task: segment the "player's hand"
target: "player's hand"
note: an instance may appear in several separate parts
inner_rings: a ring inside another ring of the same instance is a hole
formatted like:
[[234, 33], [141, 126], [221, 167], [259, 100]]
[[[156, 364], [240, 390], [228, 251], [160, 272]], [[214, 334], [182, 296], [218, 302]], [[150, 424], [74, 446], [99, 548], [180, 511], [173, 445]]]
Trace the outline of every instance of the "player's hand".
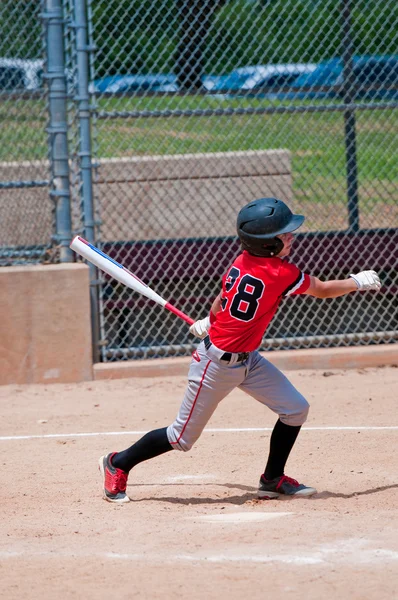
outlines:
[[189, 332], [194, 335], [202, 339], [205, 337], [210, 327], [210, 320], [209, 316], [208, 316], [203, 319], [197, 321], [192, 324], [189, 329]]
[[353, 278], [358, 287], [358, 291], [375, 290], [379, 291], [381, 287], [380, 279], [377, 273], [371, 269], [367, 271], [363, 271], [356, 274], [350, 274], [350, 277]]

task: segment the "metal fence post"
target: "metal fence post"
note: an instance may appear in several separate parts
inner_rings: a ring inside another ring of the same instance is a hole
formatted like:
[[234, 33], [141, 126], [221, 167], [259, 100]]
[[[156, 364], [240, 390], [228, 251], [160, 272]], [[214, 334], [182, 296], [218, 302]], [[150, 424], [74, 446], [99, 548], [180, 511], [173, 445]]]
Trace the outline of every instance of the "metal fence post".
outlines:
[[[92, 163], [91, 118], [89, 100], [89, 54], [92, 49], [88, 43], [87, 7], [85, 0], [74, 0], [74, 26], [76, 30], [77, 76], [77, 94], [75, 98], [77, 103], [80, 138], [80, 167], [82, 186], [83, 221], [86, 240], [95, 243], [94, 196], [93, 198]], [[98, 275], [96, 267], [89, 262], [90, 276], [90, 293], [92, 328], [93, 358], [94, 362], [99, 362], [99, 321], [98, 298]]]
[[[358, 187], [357, 153], [356, 134], [356, 121], [354, 108], [350, 108], [344, 111], [346, 158], [347, 189], [349, 229], [355, 232], [359, 230]], [[351, 19], [351, 0], [342, 0], [341, 8], [342, 22], [342, 44], [341, 53], [343, 65], [344, 91], [344, 104], [350, 104], [354, 101], [353, 92], [353, 85], [354, 81], [353, 68], [353, 49]]]
[[69, 173], [67, 131], [67, 76], [65, 66], [62, 2], [61, 0], [46, 0], [42, 18], [45, 24], [46, 34], [47, 70], [45, 77], [48, 81], [49, 126], [46, 130], [49, 134], [49, 153], [52, 175], [52, 187], [50, 194], [54, 201], [55, 207], [56, 231], [54, 237], [60, 248], [60, 262], [73, 262], [73, 253], [69, 246], [72, 234], [70, 193], [69, 182]]

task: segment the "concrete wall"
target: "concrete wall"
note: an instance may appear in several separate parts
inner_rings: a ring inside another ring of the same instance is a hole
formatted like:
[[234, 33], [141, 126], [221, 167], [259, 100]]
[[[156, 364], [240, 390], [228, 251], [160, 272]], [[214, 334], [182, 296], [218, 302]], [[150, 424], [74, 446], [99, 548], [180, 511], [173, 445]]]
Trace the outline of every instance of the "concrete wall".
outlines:
[[[260, 151], [228, 152], [101, 159], [94, 191], [98, 203], [101, 222], [101, 239], [105, 241], [126, 240], [145, 240], [188, 237], [225, 236], [235, 235], [235, 225], [236, 215], [241, 206], [257, 197], [273, 195], [292, 203], [292, 184], [290, 151], [284, 150]], [[53, 205], [48, 188], [0, 189], [0, 245], [47, 245], [53, 232]], [[48, 164], [45, 160], [28, 162], [0, 162], [0, 181], [28, 181], [49, 179]], [[71, 200], [73, 226], [75, 230], [80, 229], [80, 200], [74, 197], [74, 187]]]
[[[49, 195], [49, 189], [45, 187], [39, 188], [22, 188], [0, 189], [0, 246], [17, 245], [45, 245], [50, 242], [53, 231], [53, 203]], [[0, 181], [4, 182], [31, 181], [45, 181], [50, 179], [49, 161], [25, 161], [9, 162], [0, 162]]]
[[88, 266], [80, 264], [63, 264], [59, 265], [4, 267], [0, 269], [0, 384], [57, 383], [86, 381], [93, 379]]
[[101, 208], [101, 236], [103, 240], [145, 240], [170, 238], [227, 236], [236, 235], [236, 214], [242, 206], [257, 197], [274, 195], [292, 204], [292, 184], [290, 151], [284, 150], [258, 151], [230, 152], [106, 159], [101, 160], [96, 192]]

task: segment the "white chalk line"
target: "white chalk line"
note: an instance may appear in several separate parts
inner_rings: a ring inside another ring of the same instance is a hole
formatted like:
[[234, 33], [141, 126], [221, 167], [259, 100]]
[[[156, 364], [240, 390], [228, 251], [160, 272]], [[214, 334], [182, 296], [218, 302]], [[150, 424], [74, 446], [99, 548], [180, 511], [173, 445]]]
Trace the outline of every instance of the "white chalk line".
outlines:
[[160, 555], [144, 553], [140, 554], [136, 553], [115, 553], [111, 552], [83, 554], [79, 552], [67, 551], [58, 552], [32, 551], [0, 551], [0, 560], [24, 558], [29, 560], [33, 558], [48, 560], [50, 558], [72, 558], [81, 560], [86, 558], [91, 559], [95, 557], [99, 559], [105, 559], [143, 563], [163, 564], [172, 563], [193, 563], [197, 562], [216, 563], [280, 563], [302, 565], [320, 564], [324, 561], [318, 557], [271, 555], [240, 555], [230, 556], [221, 554], [219, 555], [206, 555], [174, 554]]
[[189, 475], [187, 474], [179, 474], [181, 475], [174, 476], [170, 476], [165, 479], [165, 483], [174, 483], [187, 480], [196, 480], [201, 481], [205, 479], [210, 480], [218, 479], [217, 478], [217, 476], [212, 474]]
[[231, 524], [252, 523], [256, 523], [294, 515], [294, 512], [246, 512], [230, 513], [226, 513], [195, 516], [187, 517], [190, 520], [212, 523]]
[[[251, 555], [201, 555], [175, 554], [166, 558], [168, 559], [152, 556], [147, 558], [147, 562], [184, 562], [193, 563], [197, 562], [216, 563], [258, 563], [262, 564], [267, 563], [280, 563], [285, 564], [308, 565], [321, 564], [324, 562], [321, 558], [308, 556], [292, 555], [259, 555], [255, 554]], [[104, 557], [115, 560], [142, 561], [143, 557], [139, 555], [108, 553]]]
[[[145, 435], [149, 430], [135, 430], [131, 431], [95, 432], [73, 433], [47, 434], [35, 435], [26, 435], [0, 436], [0, 441], [28, 440], [35, 439], [50, 439], [73, 438], [109, 436], [140, 435]], [[392, 431], [398, 431], [398, 426], [325, 426], [321, 427], [303, 427], [301, 431]], [[210, 428], [204, 429], [204, 433], [233, 433], [270, 432], [274, 429], [270, 427], [260, 428], [252, 428]]]
[[211, 563], [216, 564], [225, 563], [254, 564], [277, 563], [302, 566], [309, 565], [323, 565], [328, 566], [341, 564], [361, 565], [368, 564], [372, 565], [398, 561], [398, 552], [383, 548], [370, 548], [368, 540], [347, 539], [326, 545], [322, 545], [298, 554], [263, 554], [254, 549], [250, 554], [240, 553], [215, 553], [205, 552], [194, 554], [173, 553], [161, 554], [148, 552], [144, 550], [140, 553], [93, 552], [87, 553], [78, 550], [56, 551], [15, 551], [11, 550], [0, 551], [0, 559], [46, 559], [53, 558], [90, 559], [94, 558], [137, 563], [157, 564], [178, 563]]

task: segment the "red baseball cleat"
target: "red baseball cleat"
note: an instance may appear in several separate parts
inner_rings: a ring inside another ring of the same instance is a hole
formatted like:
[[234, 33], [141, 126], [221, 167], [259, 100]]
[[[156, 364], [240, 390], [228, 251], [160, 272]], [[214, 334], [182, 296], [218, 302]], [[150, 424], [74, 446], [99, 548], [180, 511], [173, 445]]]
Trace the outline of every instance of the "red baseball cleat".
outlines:
[[120, 503], [125, 503], [130, 501], [129, 497], [126, 494], [126, 490], [128, 474], [120, 469], [114, 467], [111, 461], [116, 452], [114, 452], [102, 457], [99, 460], [99, 469], [104, 479], [103, 486], [103, 498], [109, 502]]
[[265, 479], [264, 475], [261, 475], [258, 491], [258, 498], [265, 499], [274, 499], [280, 496], [291, 496], [308, 497], [318, 492], [315, 488], [309, 487], [299, 483], [295, 480], [285, 475], [283, 475], [274, 479], [270, 480]]

